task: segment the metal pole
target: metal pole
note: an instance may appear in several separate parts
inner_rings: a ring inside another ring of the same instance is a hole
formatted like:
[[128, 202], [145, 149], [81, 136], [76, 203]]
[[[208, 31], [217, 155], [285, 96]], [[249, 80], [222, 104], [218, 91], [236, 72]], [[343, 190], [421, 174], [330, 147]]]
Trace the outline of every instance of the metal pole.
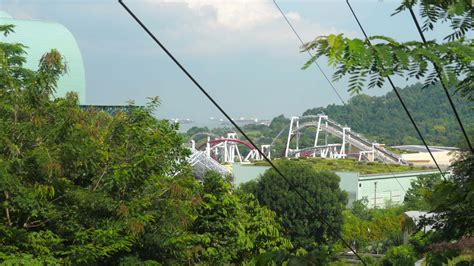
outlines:
[[374, 208], [378, 207], [377, 206], [377, 182], [374, 182]]

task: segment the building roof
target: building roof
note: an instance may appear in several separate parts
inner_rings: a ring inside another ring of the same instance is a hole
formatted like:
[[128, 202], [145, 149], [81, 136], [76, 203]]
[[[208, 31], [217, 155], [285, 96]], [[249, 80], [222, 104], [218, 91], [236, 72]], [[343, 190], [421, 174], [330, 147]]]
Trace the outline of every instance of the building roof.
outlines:
[[[427, 150], [425, 146], [421, 145], [401, 145], [399, 146], [391, 146], [394, 148], [405, 151], [412, 152], [427, 152]], [[458, 150], [460, 149], [456, 147], [436, 146], [428, 146], [430, 150], [430, 151], [434, 152], [447, 151], [453, 151]]]
[[405, 177], [409, 177], [421, 175], [434, 174], [438, 173], [440, 172], [436, 169], [430, 169], [426, 170], [417, 170], [413, 171], [395, 172], [385, 173], [367, 174], [359, 175], [360, 180], [382, 179], [387, 178], [392, 178], [397, 177], [395, 178]]

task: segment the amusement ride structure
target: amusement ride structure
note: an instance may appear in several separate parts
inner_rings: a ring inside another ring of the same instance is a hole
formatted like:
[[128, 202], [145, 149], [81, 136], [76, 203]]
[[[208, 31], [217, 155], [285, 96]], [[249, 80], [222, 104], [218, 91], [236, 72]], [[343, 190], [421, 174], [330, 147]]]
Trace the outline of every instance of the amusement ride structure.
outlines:
[[[236, 133], [227, 133], [227, 137], [217, 137], [213, 134], [205, 133], [198, 133], [191, 137], [191, 150], [194, 151], [200, 150], [204, 150], [207, 155], [212, 158], [221, 162], [226, 163], [233, 163], [237, 161], [241, 163], [256, 160], [260, 160], [262, 159], [256, 148], [248, 142], [238, 138]], [[199, 134], [207, 135], [207, 141], [201, 145], [197, 148], [193, 137]], [[249, 150], [244, 158], [241, 152], [238, 145], [243, 146]], [[267, 152], [269, 145], [262, 145], [262, 151]], [[211, 139], [211, 135], [215, 137], [214, 139]]]
[[[269, 159], [277, 139], [287, 131], [286, 145], [282, 157], [287, 158], [310, 157], [316, 157], [336, 159], [352, 157], [359, 160], [375, 161], [375, 160], [391, 164], [407, 164], [400, 156], [389, 151], [380, 144], [375, 142], [372, 142], [353, 131], [349, 127], [343, 126], [332, 120], [326, 115], [310, 115], [299, 117], [291, 117], [289, 126], [281, 130], [278, 135], [274, 138], [271, 144], [261, 146], [261, 149]], [[206, 155], [216, 161], [223, 163], [232, 163], [236, 162], [243, 163], [262, 159], [256, 148], [246, 141], [239, 139], [236, 133], [232, 132], [223, 137], [210, 133], [198, 133], [192, 136], [190, 142], [191, 146], [191, 150], [195, 153], [199, 152]], [[301, 134], [309, 128], [315, 128], [316, 132], [314, 136], [314, 144], [309, 147], [301, 147], [300, 142]], [[195, 139], [200, 135], [207, 137], [205, 142], [197, 146]], [[335, 137], [341, 141], [335, 143], [327, 143], [327, 134]], [[323, 131], [325, 134], [325, 142], [323, 145], [320, 139]], [[244, 149], [246, 154], [243, 154]]]
[[[343, 126], [334, 121], [329, 119], [327, 115], [310, 115], [301, 117], [292, 117], [290, 124], [285, 152], [285, 157], [291, 157], [310, 156], [314, 157], [319, 156], [323, 158], [331, 158], [336, 159], [351, 156], [356, 157], [360, 160], [365, 160], [372, 161], [376, 160], [392, 164], [406, 164], [399, 155], [393, 153], [387, 150], [381, 145], [375, 142], [371, 142], [356, 132], [352, 131], [350, 127]], [[314, 143], [313, 147], [299, 148], [299, 140], [301, 131], [311, 127], [316, 129]], [[340, 139], [342, 142], [338, 143], [319, 145], [320, 132], [325, 132]], [[356, 153], [347, 153], [347, 147], [351, 150], [355, 147], [359, 151]], [[294, 148], [291, 148], [290, 141], [296, 137], [296, 144]]]

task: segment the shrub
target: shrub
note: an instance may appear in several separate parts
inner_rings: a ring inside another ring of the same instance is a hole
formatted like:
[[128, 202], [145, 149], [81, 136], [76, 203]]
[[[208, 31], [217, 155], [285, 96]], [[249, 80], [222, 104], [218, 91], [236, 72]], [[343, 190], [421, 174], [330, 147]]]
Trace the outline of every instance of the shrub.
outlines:
[[388, 266], [400, 266], [413, 265], [416, 261], [416, 259], [414, 251], [412, 246], [410, 245], [399, 245], [401, 246], [394, 247], [390, 249], [386, 252], [384, 257], [382, 258], [381, 265]]

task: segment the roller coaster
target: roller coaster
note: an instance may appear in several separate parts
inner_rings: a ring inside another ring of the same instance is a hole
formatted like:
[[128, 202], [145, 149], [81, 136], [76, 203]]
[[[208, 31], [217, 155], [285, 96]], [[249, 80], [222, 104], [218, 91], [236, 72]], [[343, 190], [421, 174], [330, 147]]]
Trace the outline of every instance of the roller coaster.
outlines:
[[[354, 131], [349, 127], [343, 126], [332, 120], [326, 115], [311, 115], [300, 117], [292, 117], [290, 123], [284, 157], [319, 156], [325, 158], [345, 158], [349, 156], [358, 158], [358, 160], [365, 160], [372, 161], [376, 160], [392, 164], [407, 164], [399, 155], [391, 152], [378, 143], [370, 141]], [[300, 148], [299, 141], [301, 131], [308, 128], [316, 128], [314, 143], [312, 147]], [[321, 132], [325, 132], [343, 141], [338, 143], [319, 145], [319, 139]], [[347, 146], [351, 151], [354, 146], [358, 151], [357, 153], [347, 153]], [[294, 148], [291, 148], [291, 139], [296, 138]]]
[[[286, 145], [283, 153], [280, 157], [288, 158], [309, 157], [316, 157], [337, 159], [350, 157], [360, 160], [375, 161], [375, 160], [391, 164], [407, 164], [400, 156], [385, 149], [383, 145], [370, 141], [361, 135], [353, 131], [349, 127], [341, 125], [334, 121], [329, 119], [327, 115], [310, 115], [299, 117], [291, 117], [290, 124], [279, 132], [273, 139], [272, 143], [267, 145], [262, 145], [261, 149], [270, 159], [277, 140], [281, 138], [283, 133], [287, 132]], [[193, 152], [201, 151], [213, 159], [222, 163], [232, 163], [237, 162], [244, 163], [255, 160], [261, 160], [262, 158], [255, 147], [247, 141], [239, 139], [236, 133], [232, 132], [224, 136], [220, 136], [210, 133], [198, 133], [190, 137], [190, 145]], [[300, 143], [301, 133], [310, 128], [315, 128], [314, 144], [308, 147], [301, 147]], [[327, 143], [327, 136], [328, 134], [341, 141], [337, 143]], [[195, 140], [199, 135], [207, 137], [205, 141], [197, 146]], [[325, 143], [322, 145], [320, 139], [322, 131], [326, 134]], [[239, 147], [247, 151], [245, 156]]]
[[[244, 140], [240, 140], [237, 136], [237, 134], [232, 132], [233, 133], [227, 133], [227, 137], [217, 137], [213, 134], [205, 133], [200, 133], [196, 134], [191, 137], [191, 151], [204, 151], [210, 157], [220, 162], [227, 163], [233, 163], [237, 161], [241, 163], [248, 162], [254, 160], [260, 160], [262, 159], [256, 148], [250, 143]], [[196, 148], [196, 143], [193, 137], [196, 137], [198, 134], [203, 135], [207, 135], [207, 141]], [[239, 149], [239, 145], [244, 147], [248, 149], [247, 155], [243, 156]], [[262, 150], [266, 153], [269, 145], [262, 145]], [[211, 136], [216, 137], [211, 140]]]

